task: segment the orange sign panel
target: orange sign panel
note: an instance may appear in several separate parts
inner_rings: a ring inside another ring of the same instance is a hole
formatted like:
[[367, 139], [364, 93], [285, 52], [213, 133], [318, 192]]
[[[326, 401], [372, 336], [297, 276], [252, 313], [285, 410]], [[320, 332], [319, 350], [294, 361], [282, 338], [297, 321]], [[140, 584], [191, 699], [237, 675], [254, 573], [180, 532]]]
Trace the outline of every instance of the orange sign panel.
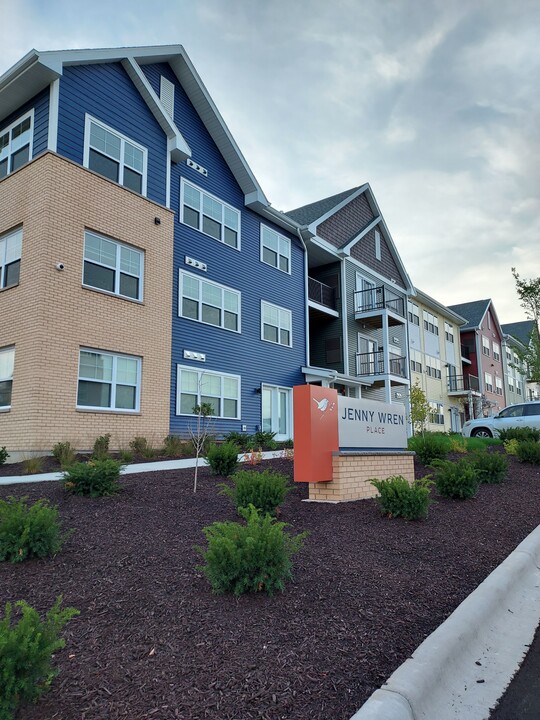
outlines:
[[332, 453], [339, 450], [338, 429], [338, 405], [337, 390], [313, 385], [303, 385], [293, 387], [294, 417], [294, 482], [328, 482], [333, 480], [332, 461]]

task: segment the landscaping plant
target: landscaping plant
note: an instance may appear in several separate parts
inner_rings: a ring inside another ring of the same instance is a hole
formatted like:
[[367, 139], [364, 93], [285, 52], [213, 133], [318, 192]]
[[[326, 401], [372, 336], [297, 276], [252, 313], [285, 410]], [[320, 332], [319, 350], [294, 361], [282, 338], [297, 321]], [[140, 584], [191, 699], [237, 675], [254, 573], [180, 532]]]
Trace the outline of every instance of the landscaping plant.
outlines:
[[276, 434], [275, 432], [267, 431], [257, 431], [253, 436], [254, 446], [261, 448], [265, 450], [275, 450], [278, 445], [274, 438]]
[[418, 458], [423, 465], [428, 465], [433, 460], [446, 458], [449, 448], [449, 439], [441, 434], [427, 433], [414, 436], [408, 439], [408, 449], [415, 452]]
[[70, 442], [66, 441], [67, 442], [59, 442], [55, 444], [52, 450], [52, 454], [59, 464], [61, 469], [64, 470], [71, 466], [76, 460], [76, 454]]
[[4, 464], [9, 456], [9, 454], [6, 450], [6, 446], [2, 446], [1, 448], [0, 446], [0, 466]]
[[517, 450], [517, 457], [520, 462], [529, 464], [538, 465], [540, 464], [540, 443], [530, 440], [528, 441], [522, 441], [518, 443]]
[[168, 456], [177, 457], [181, 457], [184, 455], [186, 448], [186, 442], [180, 437], [176, 435], [169, 435], [164, 438], [163, 445], [163, 451], [164, 455]]
[[34, 456], [30, 457], [27, 457], [22, 460], [22, 464], [23, 474], [36, 474], [42, 472], [43, 466], [43, 457], [39, 456]]
[[232, 442], [236, 444], [240, 449], [244, 453], [254, 448], [255, 444], [254, 436], [250, 434], [232, 431], [227, 434], [224, 437], [225, 442]]
[[32, 505], [27, 504], [28, 497], [16, 498], [11, 496], [6, 500], [0, 500], [0, 561], [19, 562], [32, 558], [42, 558], [54, 555], [59, 551], [65, 538], [61, 535], [61, 531], [57, 508], [49, 505], [47, 500], [42, 499], [37, 501]]
[[269, 596], [278, 590], [283, 591], [287, 580], [292, 579], [292, 565], [291, 558], [303, 545], [307, 532], [292, 536], [285, 532], [286, 523], [277, 521], [268, 514], [261, 515], [254, 506], [250, 506], [241, 512], [247, 524], [232, 522], [216, 522], [202, 530], [209, 544], [206, 550], [196, 547], [206, 564], [198, 568], [205, 574], [215, 594], [230, 592], [239, 595], [248, 592], [266, 592]]
[[493, 484], [502, 482], [506, 477], [508, 470], [508, 462], [505, 456], [499, 453], [489, 453], [485, 450], [481, 451], [475, 451], [472, 457], [472, 461], [476, 469], [480, 482]]
[[133, 452], [147, 459], [151, 459], [157, 455], [157, 451], [148, 440], [145, 436], [137, 436], [131, 441], [130, 441], [129, 445]]
[[518, 452], [519, 442], [517, 439], [512, 439], [504, 441], [504, 446], [505, 452], [509, 455], [517, 456]]
[[463, 458], [456, 462], [445, 460], [434, 460], [430, 465], [434, 470], [434, 480], [437, 491], [440, 495], [446, 498], [459, 499], [466, 499], [474, 497], [476, 495], [480, 481], [475, 465], [465, 458]]
[[222, 444], [211, 443], [209, 447], [206, 456], [209, 466], [215, 474], [227, 477], [233, 474], [237, 467], [238, 461], [239, 447], [234, 443], [230, 442], [226, 442]]
[[111, 435], [109, 433], [98, 437], [95, 441], [93, 447], [92, 458], [95, 460], [106, 460], [109, 456], [109, 448]]
[[430, 487], [434, 484], [429, 477], [420, 478], [411, 483], [402, 476], [393, 476], [383, 480], [375, 479], [369, 480], [380, 493], [377, 500], [382, 513], [391, 517], [402, 517], [408, 520], [414, 520], [425, 519], [428, 514], [428, 510], [431, 503], [430, 496]]
[[276, 515], [277, 509], [283, 502], [288, 492], [292, 489], [289, 485], [287, 476], [271, 470], [265, 470], [261, 472], [246, 470], [239, 470], [231, 477], [232, 487], [223, 483], [220, 487], [222, 493], [231, 498], [240, 514], [245, 507], [252, 505], [264, 514]]
[[104, 460], [97, 460], [86, 463], [77, 463], [73, 465], [64, 473], [63, 482], [64, 488], [73, 494], [92, 497], [110, 496], [116, 494], [120, 489], [119, 480], [122, 463], [111, 458]]
[[40, 695], [47, 690], [58, 671], [52, 667], [52, 655], [65, 646], [65, 641], [60, 637], [60, 633], [67, 622], [80, 612], [72, 607], [61, 609], [62, 596], [59, 596], [42, 622], [36, 610], [22, 600], [16, 602], [14, 607], [20, 610], [20, 619], [13, 624], [13, 607], [10, 602], [5, 605], [4, 617], [0, 621], [0, 720], [13, 720], [20, 702], [36, 702]]
[[524, 427], [503, 429], [499, 431], [499, 438], [503, 443], [509, 440], [528, 441], [533, 441], [538, 442], [540, 439], [540, 430], [525, 425]]
[[191, 440], [195, 453], [195, 467], [193, 493], [195, 493], [197, 489], [199, 460], [200, 456], [204, 454], [208, 448], [210, 437], [210, 433], [214, 411], [213, 406], [209, 403], [202, 403], [193, 407], [193, 413], [197, 416], [196, 425], [190, 427], [190, 432]]

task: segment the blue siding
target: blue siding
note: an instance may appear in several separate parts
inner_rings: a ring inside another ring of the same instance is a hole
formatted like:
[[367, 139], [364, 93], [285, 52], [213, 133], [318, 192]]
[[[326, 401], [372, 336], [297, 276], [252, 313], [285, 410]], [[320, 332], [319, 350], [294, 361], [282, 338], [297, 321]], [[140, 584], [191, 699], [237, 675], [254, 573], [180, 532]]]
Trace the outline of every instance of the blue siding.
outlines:
[[[175, 84], [175, 123], [191, 148], [193, 160], [208, 170], [207, 178], [183, 163], [172, 166], [171, 189], [171, 208], [176, 212], [175, 231], [171, 394], [171, 432], [184, 434], [193, 420], [176, 416], [176, 364], [241, 375], [241, 421], [217, 420], [214, 429], [217, 434], [240, 429], [241, 424], [246, 424], [249, 433], [261, 425], [261, 396], [254, 391], [264, 383], [288, 387], [305, 382], [300, 369], [305, 363], [306, 353], [305, 342], [304, 273], [303, 248], [292, 234], [291, 276], [260, 262], [260, 217], [244, 206], [244, 196], [225, 161], [168, 65], [145, 65], [143, 69], [153, 88], [159, 94], [160, 74]], [[238, 334], [178, 317], [178, 275], [180, 269], [231, 287], [242, 292], [241, 311], [242, 333]], [[179, 222], [180, 182], [183, 177], [241, 211], [241, 250], [237, 251]], [[261, 341], [261, 299], [291, 310], [293, 347], [289, 348]], [[208, 264], [207, 272], [198, 271], [184, 264], [185, 254]], [[184, 350], [206, 353], [206, 363], [183, 359]], [[285, 232], [265, 221], [266, 225], [287, 236]]]
[[47, 87], [33, 98], [5, 119], [0, 125], [0, 131], [4, 128], [10, 125], [23, 115], [34, 107], [34, 126], [33, 149], [33, 158], [47, 149], [48, 131], [49, 95], [49, 88]]
[[85, 112], [148, 149], [147, 197], [165, 205], [166, 193], [166, 177], [167, 147], [166, 136], [120, 63], [82, 65], [65, 67], [60, 83], [58, 153], [78, 163], [83, 164]]

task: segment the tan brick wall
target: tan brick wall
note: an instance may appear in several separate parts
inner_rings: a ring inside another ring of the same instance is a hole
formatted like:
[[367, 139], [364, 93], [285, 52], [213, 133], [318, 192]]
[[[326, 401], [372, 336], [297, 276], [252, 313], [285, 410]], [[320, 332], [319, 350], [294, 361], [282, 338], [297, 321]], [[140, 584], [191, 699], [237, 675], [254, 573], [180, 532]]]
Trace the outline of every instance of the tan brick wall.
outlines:
[[[0, 444], [14, 450], [49, 450], [56, 441], [69, 440], [81, 449], [89, 449], [98, 435], [111, 432], [113, 446], [124, 445], [137, 434], [160, 440], [168, 433], [170, 400], [173, 228], [174, 216], [172, 212], [54, 154], [46, 153], [0, 182], [0, 234], [19, 225], [23, 227], [20, 281], [18, 286], [0, 291], [0, 347], [15, 345], [15, 361], [11, 411], [0, 414]], [[79, 350], [81, 346], [142, 357], [142, 372], [140, 414], [76, 411]], [[84, 230], [90, 229], [145, 251], [144, 298], [141, 304], [82, 287]], [[62, 272], [54, 267], [59, 261], [66, 265]], [[160, 226], [153, 223], [156, 216], [161, 218]]]
[[377, 496], [378, 492], [368, 480], [373, 479], [383, 479], [395, 475], [402, 475], [410, 482], [414, 482], [414, 455], [407, 453], [380, 454], [371, 454], [345, 455], [337, 454], [333, 456], [333, 478], [332, 482], [310, 483], [309, 488], [309, 499], [315, 501], [329, 501], [338, 502], [372, 498]]

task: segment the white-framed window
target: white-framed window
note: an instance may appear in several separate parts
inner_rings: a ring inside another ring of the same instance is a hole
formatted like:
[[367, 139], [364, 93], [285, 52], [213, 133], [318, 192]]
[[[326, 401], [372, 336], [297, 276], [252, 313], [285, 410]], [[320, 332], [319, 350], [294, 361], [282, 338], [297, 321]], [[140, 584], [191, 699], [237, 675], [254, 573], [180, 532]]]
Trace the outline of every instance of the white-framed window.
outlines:
[[423, 317], [424, 329], [432, 334], [439, 335], [438, 317], [429, 312], [425, 310], [423, 312]]
[[418, 306], [414, 303], [410, 301], [407, 302], [408, 314], [408, 318], [409, 322], [415, 325], [419, 326], [420, 323], [419, 310]]
[[489, 357], [490, 355], [490, 346], [489, 339], [484, 336], [482, 336], [482, 351], [484, 355]]
[[415, 349], [411, 349], [410, 352], [411, 370], [414, 372], [422, 372], [422, 353]]
[[219, 241], [235, 249], [240, 249], [240, 212], [236, 209], [192, 184], [182, 179], [181, 184], [181, 221], [186, 224]]
[[493, 392], [493, 378], [491, 374], [486, 372], [485, 375], [485, 379], [486, 391], [491, 392]]
[[128, 411], [138, 411], [140, 406], [141, 361], [139, 357], [84, 348], [80, 350], [79, 361], [77, 408], [99, 410]]
[[365, 312], [373, 309], [377, 306], [376, 297], [376, 283], [358, 273], [358, 271], [355, 275], [355, 312]]
[[375, 258], [380, 261], [381, 259], [381, 239], [380, 232], [376, 229], [374, 233], [375, 243]]
[[426, 371], [427, 375], [434, 378], [441, 379], [442, 376], [441, 371], [441, 364], [440, 359], [429, 355], [425, 356]]
[[12, 385], [15, 355], [15, 347], [9, 347], [0, 349], [0, 410], [9, 410], [11, 406]]
[[84, 242], [83, 285], [117, 295], [121, 297], [142, 301], [143, 295], [144, 252], [132, 247], [90, 231], [85, 231]]
[[493, 355], [494, 360], [500, 360], [500, 345], [494, 342], [492, 343]]
[[508, 378], [508, 384], [509, 390], [510, 392], [514, 392], [514, 379], [513, 377], [509, 375]]
[[32, 110], [16, 120], [15, 122], [0, 131], [0, 179], [15, 171], [32, 158], [34, 109]]
[[506, 352], [506, 358], [508, 362], [511, 362], [512, 360], [512, 354], [511, 352], [507, 347]]
[[281, 307], [261, 300], [261, 339], [270, 342], [292, 347], [292, 314], [290, 310]]
[[261, 261], [274, 267], [282, 271], [290, 274], [291, 270], [291, 240], [264, 225], [261, 225], [260, 233], [261, 243], [260, 257]]
[[521, 396], [523, 392], [523, 385], [521, 380], [517, 379], [516, 380], [516, 390], [517, 394]]
[[274, 432], [276, 440], [281, 441], [286, 440], [292, 437], [292, 393], [291, 389], [272, 385], [262, 384], [261, 390], [262, 396], [262, 401], [261, 416], [262, 421], [261, 425], [263, 432]]
[[444, 325], [445, 329], [445, 337], [447, 342], [454, 343], [454, 328], [452, 325], [445, 321]]
[[433, 424], [444, 425], [443, 405], [437, 402], [429, 401], [429, 422]]
[[502, 379], [498, 377], [495, 378], [496, 394], [498, 395], [502, 395], [503, 393], [503, 386]]
[[90, 116], [86, 114], [83, 165], [88, 168], [142, 195], [146, 195], [147, 173], [147, 149], [122, 134]]
[[228, 287], [180, 270], [179, 275], [179, 303], [178, 314], [182, 317], [236, 332], [240, 332], [241, 293]]
[[225, 374], [187, 366], [177, 365], [177, 392], [176, 415], [194, 415], [194, 408], [203, 404], [211, 404], [213, 417], [230, 419], [240, 419], [241, 379], [239, 375]]
[[19, 284], [21, 254], [22, 250], [22, 237], [23, 233], [22, 228], [19, 228], [0, 236], [0, 289]]

